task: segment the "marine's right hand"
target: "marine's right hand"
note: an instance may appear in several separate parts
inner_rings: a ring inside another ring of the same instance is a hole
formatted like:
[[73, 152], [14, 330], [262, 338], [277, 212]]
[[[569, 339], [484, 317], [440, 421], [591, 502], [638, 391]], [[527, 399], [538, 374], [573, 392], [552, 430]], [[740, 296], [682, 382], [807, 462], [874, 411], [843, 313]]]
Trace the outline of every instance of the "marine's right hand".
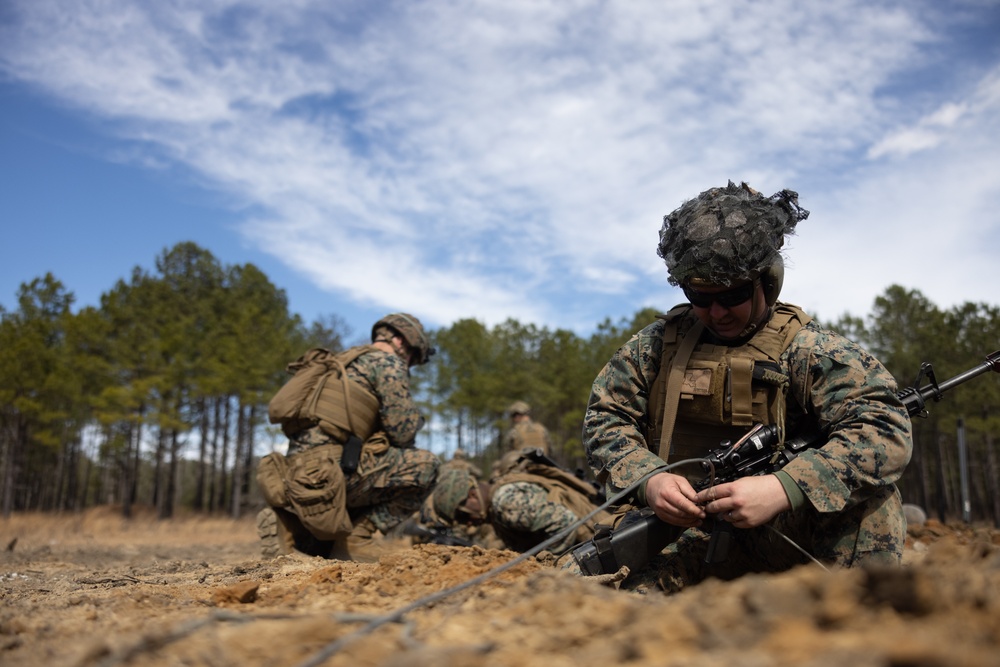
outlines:
[[645, 495], [647, 504], [661, 520], [672, 525], [683, 527], [695, 527], [700, 525], [707, 515], [704, 509], [696, 503], [697, 493], [686, 478], [675, 474], [664, 472], [653, 476], [646, 482]]

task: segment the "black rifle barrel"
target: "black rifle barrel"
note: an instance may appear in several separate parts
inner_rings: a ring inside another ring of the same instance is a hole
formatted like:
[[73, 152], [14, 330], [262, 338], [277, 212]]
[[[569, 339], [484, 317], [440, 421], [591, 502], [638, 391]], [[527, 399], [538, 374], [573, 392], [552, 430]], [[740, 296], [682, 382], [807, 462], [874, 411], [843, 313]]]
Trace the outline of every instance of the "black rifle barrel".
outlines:
[[939, 390], [943, 392], [968, 380], [990, 370], [1000, 373], [1000, 349], [992, 354], [988, 355], [985, 361], [979, 365], [943, 382], [938, 385]]
[[[922, 364], [916, 381], [913, 386], [901, 390], [896, 394], [904, 404], [911, 416], [927, 417], [925, 409], [927, 400], [941, 401], [944, 392], [990, 370], [1000, 372], [1000, 349], [987, 356], [984, 362], [951, 378], [940, 383], [936, 381], [932, 365], [926, 362]], [[931, 381], [924, 387], [919, 386], [921, 379], [926, 376]]]

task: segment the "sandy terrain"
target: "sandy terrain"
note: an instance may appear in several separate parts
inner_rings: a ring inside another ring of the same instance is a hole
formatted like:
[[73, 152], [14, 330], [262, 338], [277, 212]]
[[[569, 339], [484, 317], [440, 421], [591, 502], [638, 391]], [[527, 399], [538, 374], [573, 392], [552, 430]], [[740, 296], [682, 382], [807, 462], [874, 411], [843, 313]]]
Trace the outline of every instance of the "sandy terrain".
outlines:
[[575, 667], [622, 665], [869, 667], [1000, 666], [1000, 531], [944, 526], [933, 521], [912, 530], [904, 567], [888, 571], [825, 571], [810, 565], [779, 575], [751, 576], [729, 583], [710, 581], [672, 597], [621, 592], [559, 571], [532, 558], [508, 568], [516, 553], [429, 544], [405, 548], [372, 565], [299, 558], [260, 560], [252, 516], [243, 521], [195, 518], [158, 522], [147, 516], [124, 523], [110, 507], [71, 516], [16, 515], [0, 521], [0, 661], [4, 667], [202, 666], [482, 666]]

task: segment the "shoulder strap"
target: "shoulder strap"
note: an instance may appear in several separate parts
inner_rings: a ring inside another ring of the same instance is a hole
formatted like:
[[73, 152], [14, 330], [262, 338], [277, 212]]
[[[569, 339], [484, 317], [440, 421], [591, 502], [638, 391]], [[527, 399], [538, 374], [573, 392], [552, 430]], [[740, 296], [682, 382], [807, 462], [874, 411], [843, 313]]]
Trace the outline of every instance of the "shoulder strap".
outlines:
[[647, 448], [654, 453], [658, 452], [660, 436], [658, 429], [662, 422], [663, 418], [669, 366], [671, 358], [675, 354], [679, 328], [690, 308], [685, 305], [677, 305], [665, 314], [659, 314], [656, 318], [664, 322], [662, 337], [660, 364], [656, 376], [649, 386], [649, 393], [647, 399], [646, 444]]
[[[664, 411], [660, 429], [660, 440], [658, 456], [666, 462], [669, 455], [671, 438], [678, 411], [682, 383], [688, 362], [704, 328], [704, 324], [699, 319], [689, 330], [686, 334], [678, 349], [677, 353], [671, 361], [666, 386]], [[661, 375], [663, 370], [661, 366]]]
[[812, 318], [798, 307], [793, 305], [779, 302], [775, 307], [772, 315], [765, 327], [761, 330], [747, 343], [776, 361], [778, 357], [786, 349], [803, 326], [810, 322]]
[[361, 355], [379, 349], [374, 346], [375, 345], [367, 344], [348, 349], [335, 355], [335, 359], [344, 367], [345, 367]]

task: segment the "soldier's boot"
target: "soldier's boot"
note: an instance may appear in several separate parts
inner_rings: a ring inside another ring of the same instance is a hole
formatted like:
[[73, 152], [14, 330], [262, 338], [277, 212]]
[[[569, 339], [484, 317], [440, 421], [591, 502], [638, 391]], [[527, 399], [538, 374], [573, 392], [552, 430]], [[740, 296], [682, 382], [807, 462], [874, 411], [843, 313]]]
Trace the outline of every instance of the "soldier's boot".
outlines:
[[368, 518], [357, 520], [351, 533], [345, 538], [336, 541], [331, 556], [335, 559], [369, 563], [378, 562], [381, 555], [399, 550], [400, 547], [388, 543], [372, 521]]
[[257, 533], [261, 541], [261, 556], [266, 559], [271, 559], [281, 555], [287, 555], [295, 553], [295, 541], [293, 535], [279, 518], [275, 510], [270, 507], [266, 507], [258, 513], [256, 520]]

